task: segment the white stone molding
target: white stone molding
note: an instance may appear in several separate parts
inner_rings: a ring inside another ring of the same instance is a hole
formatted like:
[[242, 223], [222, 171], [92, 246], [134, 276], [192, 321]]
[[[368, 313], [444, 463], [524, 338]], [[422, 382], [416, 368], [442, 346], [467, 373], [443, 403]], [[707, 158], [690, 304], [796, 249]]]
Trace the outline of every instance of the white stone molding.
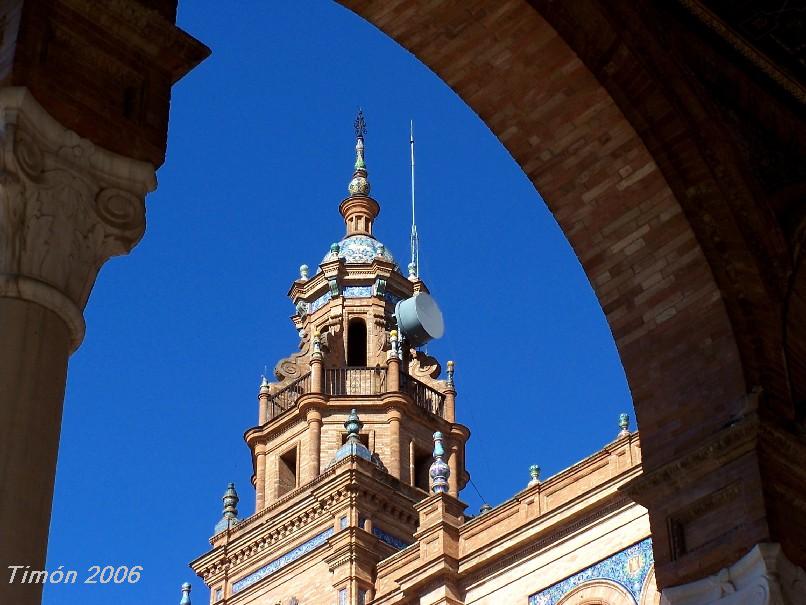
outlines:
[[612, 581], [603, 579], [594, 579], [583, 583], [567, 593], [556, 605], [580, 605], [595, 604], [618, 605], [634, 605], [634, 600], [627, 589]]
[[0, 87], [0, 296], [21, 299], [36, 303], [58, 314], [67, 323], [74, 351], [84, 337], [83, 311], [100, 267], [109, 257], [128, 253], [143, 235], [145, 228], [145, 195], [156, 188], [155, 170], [151, 164], [117, 155], [99, 147], [57, 123], [24, 87]]
[[806, 605], [806, 572], [789, 561], [777, 543], [760, 543], [733, 565], [710, 577], [687, 584], [666, 588], [662, 592], [660, 605]]

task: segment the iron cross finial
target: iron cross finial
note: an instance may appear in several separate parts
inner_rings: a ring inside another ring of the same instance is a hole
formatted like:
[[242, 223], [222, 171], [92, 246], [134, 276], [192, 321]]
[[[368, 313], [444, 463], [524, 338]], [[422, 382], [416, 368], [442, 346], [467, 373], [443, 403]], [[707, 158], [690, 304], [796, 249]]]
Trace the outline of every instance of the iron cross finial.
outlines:
[[363, 112], [363, 110], [359, 108], [354, 124], [356, 138], [362, 138], [366, 133], [366, 124]]

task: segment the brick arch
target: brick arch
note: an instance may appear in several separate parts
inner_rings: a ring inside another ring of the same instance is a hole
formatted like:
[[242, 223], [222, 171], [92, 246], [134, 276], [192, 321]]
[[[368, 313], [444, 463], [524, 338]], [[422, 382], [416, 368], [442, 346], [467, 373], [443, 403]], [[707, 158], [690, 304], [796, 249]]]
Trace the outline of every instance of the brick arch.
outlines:
[[[668, 59], [665, 47], [675, 39], [653, 40], [647, 24], [640, 22], [632, 3], [526, 1], [466, 2], [338, 0], [403, 45], [444, 80], [488, 125], [539, 191], [576, 253], [603, 308], [624, 366], [642, 435], [644, 479], [630, 494], [649, 509], [659, 586], [669, 586], [715, 572], [773, 534], [761, 486], [737, 487], [738, 477], [758, 481], [759, 461], [735, 458], [721, 462], [720, 479], [714, 479], [703, 460], [720, 456], [735, 443], [722, 433], [756, 405], [757, 386], [762, 384], [765, 404], [785, 418], [794, 414], [782, 335], [781, 306], [788, 278], [787, 243], [770, 211], [756, 203], [756, 190], [743, 171], [749, 161], [735, 149], [729, 124], [712, 119], [713, 111], [688, 73]], [[730, 63], [703, 53], [727, 79], [741, 77]], [[703, 511], [717, 508], [725, 520], [696, 524]], [[642, 53], [655, 53], [652, 59], [666, 71], [650, 70]], [[804, 554], [793, 538], [789, 553]], [[624, 40], [619, 32], [632, 28], [632, 40]], [[703, 444], [714, 442], [710, 455], [702, 454]], [[659, 489], [678, 481], [667, 495]], [[677, 45], [691, 44], [700, 53], [690, 36]], [[771, 126], [781, 131], [783, 118]], [[666, 27], [662, 19], [652, 27]]]

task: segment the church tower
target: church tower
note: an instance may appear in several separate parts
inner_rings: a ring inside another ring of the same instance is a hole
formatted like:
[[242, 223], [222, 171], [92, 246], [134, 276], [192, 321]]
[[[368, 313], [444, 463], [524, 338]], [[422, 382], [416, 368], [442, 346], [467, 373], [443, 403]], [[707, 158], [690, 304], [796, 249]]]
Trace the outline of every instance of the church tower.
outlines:
[[448, 361], [444, 380], [440, 363], [417, 348], [443, 333], [442, 316], [412, 262], [405, 276], [389, 250], [373, 236], [373, 227], [381, 206], [372, 198], [364, 154], [365, 123], [360, 112], [356, 122], [355, 165], [347, 196], [338, 207], [347, 229], [344, 238], [330, 246], [315, 272], [304, 265], [288, 292], [296, 312], [291, 318], [300, 336], [299, 351], [276, 363], [273, 383], [264, 377], [259, 389], [257, 425], [247, 430], [244, 437], [252, 455], [255, 513], [239, 520], [237, 492], [231, 483], [224, 493], [224, 513], [210, 541], [213, 548], [190, 565], [211, 589], [210, 603], [281, 605], [362, 605], [374, 598], [377, 564], [413, 542], [418, 529], [417, 504], [434, 492], [446, 492], [455, 498], [470, 478], [465, 468], [465, 446], [470, 430], [456, 422], [453, 363]]

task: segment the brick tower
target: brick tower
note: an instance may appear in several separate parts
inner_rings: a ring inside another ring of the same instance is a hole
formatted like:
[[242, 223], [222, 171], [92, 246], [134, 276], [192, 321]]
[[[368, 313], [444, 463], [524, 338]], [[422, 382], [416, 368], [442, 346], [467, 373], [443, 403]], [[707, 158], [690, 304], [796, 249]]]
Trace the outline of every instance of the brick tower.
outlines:
[[[356, 121], [356, 161], [348, 197], [338, 206], [346, 226], [346, 237], [331, 246], [313, 277], [305, 264], [288, 292], [297, 313], [291, 318], [301, 337], [298, 351], [275, 365], [276, 384], [263, 379], [258, 396], [258, 424], [244, 434], [252, 455], [255, 514], [239, 521], [235, 488], [230, 484], [224, 497], [224, 514], [211, 539], [212, 549], [190, 565], [211, 589], [211, 603], [245, 604], [362, 605], [375, 597], [376, 564], [414, 541], [419, 517], [415, 505], [429, 495], [434, 433], [440, 432], [449, 471], [446, 491], [455, 498], [469, 479], [464, 454], [469, 430], [456, 422], [452, 361], [448, 363], [446, 380], [440, 380], [440, 362], [411, 346], [428, 338], [428, 326], [398, 326], [399, 307], [426, 308], [426, 315], [438, 313], [414, 265], [404, 277], [389, 250], [373, 236], [373, 225], [381, 207], [371, 196], [364, 156], [364, 123], [361, 113]], [[437, 474], [434, 490], [443, 490], [444, 477]]]

